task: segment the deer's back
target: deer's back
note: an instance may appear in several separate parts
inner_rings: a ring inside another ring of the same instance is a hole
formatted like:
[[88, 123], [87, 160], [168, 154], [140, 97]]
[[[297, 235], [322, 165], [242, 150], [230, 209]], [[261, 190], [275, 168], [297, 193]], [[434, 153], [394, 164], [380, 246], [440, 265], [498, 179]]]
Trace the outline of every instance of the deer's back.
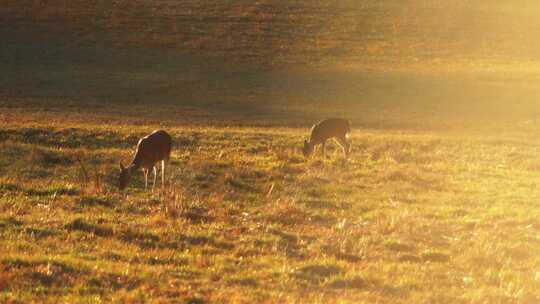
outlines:
[[150, 168], [154, 166], [154, 164], [162, 160], [168, 160], [170, 156], [171, 149], [172, 143], [172, 139], [170, 135], [166, 132], [162, 130], [157, 130], [149, 135], [144, 137], [139, 140], [135, 157], [133, 161], [136, 164], [140, 167], [145, 168]]
[[318, 123], [312, 127], [311, 137], [311, 141], [320, 142], [324, 141], [330, 138], [337, 137], [342, 137], [346, 135], [350, 130], [350, 125], [348, 120], [339, 118], [331, 118], [322, 121]]

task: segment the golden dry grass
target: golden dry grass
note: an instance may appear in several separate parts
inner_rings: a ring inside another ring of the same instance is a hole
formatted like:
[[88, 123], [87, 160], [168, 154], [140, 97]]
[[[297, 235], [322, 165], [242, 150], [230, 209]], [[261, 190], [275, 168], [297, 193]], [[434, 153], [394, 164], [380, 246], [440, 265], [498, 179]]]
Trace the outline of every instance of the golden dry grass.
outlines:
[[215, 127], [167, 123], [163, 125], [175, 138], [175, 147], [167, 179], [168, 188], [151, 193], [143, 191], [142, 173], [123, 195], [114, 188], [118, 161], [128, 159], [138, 137], [159, 126], [141, 116], [135, 125], [129, 118], [116, 120], [114, 125], [103, 124], [97, 116], [83, 122], [58, 112], [58, 121], [17, 113], [4, 108], [1, 142], [0, 177], [2, 193], [0, 203], [3, 250], [0, 254], [0, 297], [3, 301], [76, 302], [142, 301], [159, 302], [293, 302], [316, 303], [343, 302], [532, 303], [539, 301], [538, 252], [540, 244], [536, 185], [540, 178], [536, 157], [538, 141], [525, 137], [483, 134], [385, 131], [356, 128], [351, 136], [354, 146], [350, 160], [344, 160], [337, 146], [328, 158], [303, 159], [298, 147], [308, 128]]

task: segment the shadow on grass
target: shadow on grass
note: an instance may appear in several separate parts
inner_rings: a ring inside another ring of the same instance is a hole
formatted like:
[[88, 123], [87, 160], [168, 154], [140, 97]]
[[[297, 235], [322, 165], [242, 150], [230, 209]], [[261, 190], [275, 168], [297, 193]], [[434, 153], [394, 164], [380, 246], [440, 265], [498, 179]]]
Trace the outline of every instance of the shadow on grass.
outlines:
[[37, 239], [47, 238], [48, 237], [53, 236], [58, 234], [58, 231], [54, 230], [55, 229], [43, 228], [38, 228], [28, 227], [23, 231], [28, 235]]
[[332, 289], [364, 289], [368, 287], [369, 285], [362, 277], [358, 276], [355, 276], [351, 278], [337, 278], [339, 279], [332, 280], [326, 284], [326, 287]]
[[0, 261], [0, 266], [2, 266], [4, 271], [15, 273], [14, 284], [21, 285], [35, 288], [36, 286], [55, 287], [73, 286], [71, 278], [75, 274], [85, 273], [86, 272], [60, 261], [42, 260], [27, 260], [20, 258], [6, 258]]
[[193, 224], [201, 224], [213, 222], [216, 219], [212, 216], [208, 215], [208, 211], [206, 208], [196, 207], [192, 207], [183, 211], [181, 214], [182, 217], [188, 220]]
[[349, 210], [351, 207], [351, 203], [343, 202], [333, 202], [329, 200], [312, 199], [308, 199], [308, 200], [301, 201], [307, 208], [314, 209], [329, 210], [333, 211], [340, 210]]
[[14, 217], [6, 217], [8, 218], [0, 219], [0, 228], [17, 227], [23, 225], [23, 221], [19, 220]]
[[[63, 195], [70, 196], [75, 196], [80, 194], [80, 190], [75, 188], [56, 185], [57, 186], [39, 187], [27, 187], [15, 184], [9, 183], [0, 183], [0, 193], [21, 193], [29, 197], [61, 196]], [[31, 170], [30, 170], [33, 177], [36, 177], [36, 172]], [[44, 171], [43, 172], [46, 176], [48, 173]]]
[[[50, 147], [83, 148], [91, 149], [106, 148], [127, 148], [135, 145], [142, 134], [134, 134], [127, 136], [122, 136], [115, 132], [111, 131], [92, 131], [76, 128], [71, 128], [59, 130], [40, 128], [20, 128], [16, 129], [8, 129], [0, 130], [0, 140], [10, 140], [14, 142], [19, 142]], [[52, 162], [65, 161], [57, 158], [52, 155], [46, 155]]]
[[340, 267], [336, 265], [328, 264], [316, 264], [312, 265], [307, 265], [300, 268], [296, 270], [293, 274], [294, 277], [298, 279], [312, 284], [315, 283], [320, 283], [329, 278], [330, 277], [338, 275], [344, 273], [344, 270]]
[[103, 226], [98, 225], [91, 223], [86, 222], [83, 218], [77, 218], [70, 223], [64, 226], [68, 231], [78, 231], [95, 234], [95, 235], [103, 237], [109, 237], [114, 234], [113, 229]]
[[52, 188], [39, 189], [31, 188], [27, 188], [23, 190], [24, 193], [29, 196], [45, 196], [60, 195], [64, 195], [75, 196], [80, 194], [80, 191], [76, 189], [63, 187], [50, 187]]
[[118, 240], [136, 245], [142, 248], [159, 248], [180, 249], [192, 246], [209, 246], [223, 250], [230, 250], [234, 248], [234, 244], [227, 242], [216, 240], [213, 238], [206, 236], [188, 236], [184, 235], [174, 236], [168, 239], [151, 232], [143, 232], [133, 229], [129, 229], [122, 231], [116, 231], [107, 226], [91, 223], [81, 218], [77, 218], [70, 223], [65, 225], [65, 228], [70, 231], [77, 231], [94, 234], [94, 235], [102, 237], [116, 237]]
[[108, 200], [102, 198], [94, 197], [84, 196], [79, 199], [79, 204], [82, 206], [91, 207], [95, 206], [99, 206], [109, 208], [113, 207], [113, 203]]
[[91, 277], [86, 281], [84, 293], [99, 293], [105, 290], [119, 290], [121, 289], [132, 290], [136, 288], [141, 285], [141, 280], [137, 278], [127, 276], [114, 273], [103, 273], [98, 275]]
[[65, 263], [60, 261], [40, 260], [27, 260], [20, 258], [3, 258], [0, 263], [8, 270], [16, 268], [17, 269], [41, 266], [45, 266], [49, 265], [56, 268], [62, 272], [67, 273], [72, 273], [78, 271], [73, 267]]

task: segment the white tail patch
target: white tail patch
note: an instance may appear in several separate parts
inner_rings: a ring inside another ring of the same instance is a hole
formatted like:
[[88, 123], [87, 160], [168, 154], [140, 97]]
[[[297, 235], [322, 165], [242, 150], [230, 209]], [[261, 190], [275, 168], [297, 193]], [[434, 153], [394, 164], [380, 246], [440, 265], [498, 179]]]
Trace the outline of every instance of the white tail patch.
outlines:
[[346, 133], [345, 136], [346, 139], [349, 139], [350, 136], [349, 133]]

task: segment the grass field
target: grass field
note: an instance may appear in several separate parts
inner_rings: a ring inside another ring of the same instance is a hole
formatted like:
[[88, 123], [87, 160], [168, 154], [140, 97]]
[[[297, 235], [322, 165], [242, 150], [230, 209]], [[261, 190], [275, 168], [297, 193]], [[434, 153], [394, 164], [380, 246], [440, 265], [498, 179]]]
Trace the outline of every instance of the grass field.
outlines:
[[[352, 134], [353, 153], [347, 161], [336, 147], [326, 160], [318, 156], [305, 160], [298, 150], [307, 128], [269, 127], [219, 127], [166, 123], [162, 125], [140, 116], [138, 121], [117, 119], [110, 125], [95, 117], [80, 120], [60, 112], [41, 119], [39, 115], [11, 113], [5, 109], [0, 133], [2, 157], [0, 161], [0, 220], [2, 247], [0, 255], [0, 301], [26, 302], [183, 301], [193, 303], [219, 302], [392, 303], [534, 303], [540, 300], [539, 220], [540, 209], [537, 185], [540, 180], [540, 164], [538, 160], [538, 129], [523, 128], [518, 135], [388, 131], [356, 128]], [[137, 138], [160, 126], [170, 131], [176, 141], [165, 190], [144, 192], [141, 173], [126, 194], [115, 189], [119, 161], [128, 162]]]
[[[442, 4], [425, 1], [169, 1], [9, 1], [0, 7], [0, 207], [0, 303], [107, 303], [111, 302], [202, 303], [540, 303], [540, 158], [540, 77], [537, 2], [522, 0], [517, 4], [467, 1]], [[174, 146], [165, 188], [147, 192], [140, 172], [125, 193], [116, 189], [120, 161], [128, 163], [139, 138], [160, 127], [172, 134]], [[336, 144], [329, 147], [328, 157], [304, 158], [299, 149], [312, 124], [329, 115], [352, 120], [352, 155], [345, 160]]]

